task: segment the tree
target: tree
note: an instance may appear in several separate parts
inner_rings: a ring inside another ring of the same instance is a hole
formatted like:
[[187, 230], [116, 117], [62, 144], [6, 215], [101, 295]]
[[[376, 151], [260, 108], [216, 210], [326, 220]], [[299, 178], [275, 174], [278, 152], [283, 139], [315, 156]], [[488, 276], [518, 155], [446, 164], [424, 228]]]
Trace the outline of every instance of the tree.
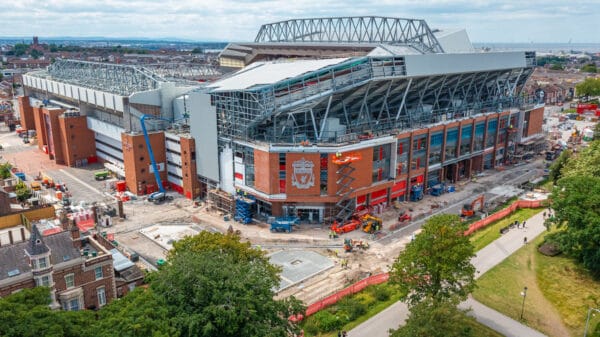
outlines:
[[18, 57], [25, 55], [28, 49], [29, 49], [29, 45], [28, 44], [20, 43], [16, 43], [13, 47], [14, 55]]
[[597, 73], [597, 68], [595, 64], [594, 63], [590, 63], [585, 65], [580, 69], [581, 71], [582, 72], [593, 73]]
[[191, 52], [193, 54], [200, 54], [204, 53], [203, 49], [199, 47], [194, 48]]
[[198, 235], [186, 238], [175, 244], [168, 257], [168, 263], [161, 268], [151, 281], [151, 287], [165, 299], [172, 322], [183, 336], [278, 336], [285, 337], [294, 332], [298, 332], [298, 327], [287, 319], [290, 315], [303, 312], [303, 306], [296, 299], [275, 300], [273, 291], [279, 284], [279, 269], [270, 264], [264, 252], [252, 249], [249, 243], [241, 243], [238, 235], [203, 232]]
[[555, 63], [551, 65], [550, 69], [553, 70], [560, 71], [564, 70], [564, 69], [563, 65], [558, 63]]
[[586, 176], [600, 177], [600, 141], [593, 141], [585, 148], [575, 156], [572, 156], [570, 160], [567, 161], [561, 171], [561, 177]]
[[102, 337], [116, 336], [129, 337], [143, 337], [150, 336], [154, 337], [179, 336], [178, 330], [171, 323], [165, 300], [150, 289], [138, 288], [120, 299], [115, 300], [104, 307], [98, 312], [98, 319], [92, 328], [95, 336]]
[[0, 336], [7, 337], [79, 337], [95, 335], [92, 330], [87, 329], [89, 322], [93, 320], [94, 315], [92, 311], [61, 311], [51, 310], [48, 305], [50, 304], [50, 293], [49, 288], [43, 287], [38, 287], [31, 289], [25, 289], [16, 293], [0, 299]]
[[34, 59], [40, 59], [38, 58], [44, 55], [43, 52], [40, 51], [36, 49], [34, 49], [30, 52], [30, 56]]
[[582, 82], [576, 85], [576, 91], [577, 95], [582, 96], [596, 96], [600, 95], [600, 78], [587, 78]]
[[412, 307], [407, 320], [404, 325], [390, 334], [390, 337], [466, 337], [473, 336], [472, 324], [474, 324], [475, 319], [471, 317], [467, 316], [467, 311], [460, 310], [455, 305], [448, 303], [435, 303], [431, 301], [424, 301]]
[[400, 254], [394, 264], [390, 274], [392, 282], [397, 283], [402, 291], [402, 300], [406, 300], [410, 307], [426, 300], [431, 300], [437, 303], [446, 302], [456, 303], [466, 299], [468, 295], [475, 287], [474, 278], [475, 268], [471, 263], [471, 259], [474, 255], [474, 249], [467, 236], [463, 234], [467, 227], [456, 215], [443, 214], [430, 218], [423, 227], [421, 233], [414, 238]]
[[29, 199], [32, 195], [31, 191], [23, 181], [19, 181], [15, 186], [15, 191], [17, 198], [18, 201], [23, 202]]
[[600, 177], [583, 175], [564, 177], [560, 179], [551, 196], [552, 204], [555, 214], [553, 223], [559, 227], [564, 227], [564, 229], [553, 234], [547, 240], [558, 243], [562, 251], [582, 264], [596, 278], [600, 278]]
[[554, 161], [550, 167], [549, 178], [549, 179], [553, 181], [555, 185], [560, 178], [561, 178], [561, 172], [563, 168], [569, 160], [569, 159], [573, 153], [569, 150], [564, 150], [560, 155], [555, 162]]
[[11, 177], [11, 170], [12, 166], [9, 162], [5, 162], [7, 163], [0, 164], [0, 179], [6, 179]]

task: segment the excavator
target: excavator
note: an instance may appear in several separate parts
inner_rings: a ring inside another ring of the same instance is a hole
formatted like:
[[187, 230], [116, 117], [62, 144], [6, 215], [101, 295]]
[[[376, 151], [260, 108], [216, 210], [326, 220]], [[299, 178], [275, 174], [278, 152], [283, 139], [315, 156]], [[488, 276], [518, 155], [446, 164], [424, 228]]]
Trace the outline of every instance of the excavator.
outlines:
[[359, 248], [365, 250], [369, 248], [369, 243], [365, 241], [360, 240], [356, 240], [348, 238], [344, 240], [344, 251], [347, 252], [352, 252], [354, 248], [354, 247]]
[[476, 210], [476, 206], [478, 206], [478, 210], [483, 210], [485, 201], [485, 195], [483, 194], [476, 198], [469, 204], [464, 204], [462, 209], [461, 212], [461, 217], [466, 218], [473, 217], [475, 214]]
[[371, 234], [379, 231], [382, 227], [382, 219], [371, 215], [367, 214], [361, 217], [362, 223], [362, 228], [364, 232]]

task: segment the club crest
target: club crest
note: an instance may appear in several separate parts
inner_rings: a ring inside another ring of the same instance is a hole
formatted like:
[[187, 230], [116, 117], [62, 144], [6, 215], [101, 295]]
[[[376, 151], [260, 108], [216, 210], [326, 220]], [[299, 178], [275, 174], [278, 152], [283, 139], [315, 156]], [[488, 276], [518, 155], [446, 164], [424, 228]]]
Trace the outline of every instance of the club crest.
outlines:
[[292, 185], [299, 189], [308, 189], [315, 185], [315, 177], [313, 171], [314, 163], [303, 158], [292, 163], [293, 170], [292, 181]]

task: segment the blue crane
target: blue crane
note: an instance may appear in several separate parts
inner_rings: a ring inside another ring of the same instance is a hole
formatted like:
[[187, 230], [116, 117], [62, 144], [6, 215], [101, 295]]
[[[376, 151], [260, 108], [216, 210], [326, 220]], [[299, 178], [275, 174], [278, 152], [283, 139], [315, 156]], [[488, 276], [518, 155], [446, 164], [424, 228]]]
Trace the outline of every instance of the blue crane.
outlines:
[[171, 120], [158, 116], [145, 114], [140, 117], [140, 122], [142, 130], [147, 147], [156, 182], [158, 186], [159, 191], [152, 193], [147, 200], [154, 201], [155, 203], [164, 201], [167, 198], [165, 189], [164, 189], [158, 168], [151, 145], [150, 140], [145, 124], [145, 120], [148, 119], [163, 120], [169, 122]]

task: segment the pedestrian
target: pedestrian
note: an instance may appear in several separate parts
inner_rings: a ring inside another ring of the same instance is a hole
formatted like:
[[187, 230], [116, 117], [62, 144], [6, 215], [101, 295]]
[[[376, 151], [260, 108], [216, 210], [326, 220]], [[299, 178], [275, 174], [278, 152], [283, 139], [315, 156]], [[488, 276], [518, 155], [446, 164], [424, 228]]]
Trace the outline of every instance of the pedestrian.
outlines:
[[345, 331], [342, 332], [342, 337], [347, 337], [347, 332]]
[[337, 336], [340, 337], [342, 337], [342, 332], [340, 331], [339, 330]]
[[547, 214], [545, 210], [543, 213], [543, 218], [545, 219], [546, 218], [546, 214]]
[[518, 220], [516, 223], [517, 227], [518, 230], [520, 225], [519, 223]]
[[523, 229], [525, 229], [526, 223], [526, 221], [523, 221], [522, 226]]
[[524, 244], [527, 244], [527, 237], [524, 237]]

